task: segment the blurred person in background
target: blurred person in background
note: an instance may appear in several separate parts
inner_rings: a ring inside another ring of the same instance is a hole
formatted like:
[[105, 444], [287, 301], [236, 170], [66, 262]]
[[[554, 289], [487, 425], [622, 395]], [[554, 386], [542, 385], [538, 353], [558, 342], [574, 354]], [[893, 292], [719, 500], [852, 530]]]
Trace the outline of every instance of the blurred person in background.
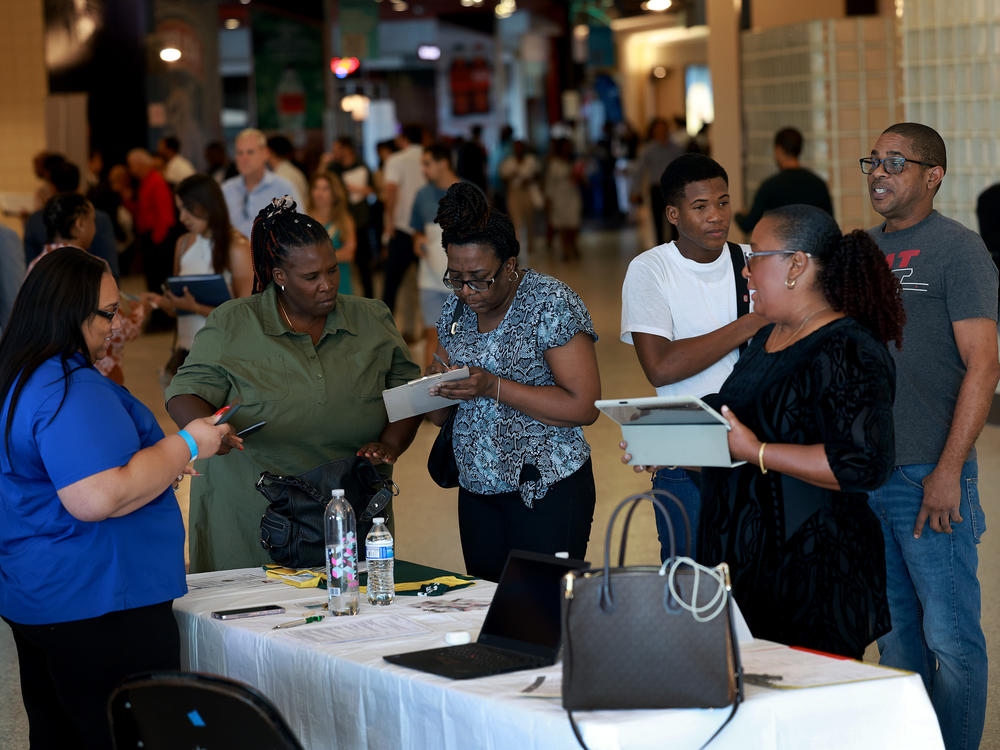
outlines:
[[134, 201], [126, 205], [133, 214], [137, 248], [147, 283], [147, 290], [159, 291], [168, 277], [172, 266], [173, 250], [170, 234], [176, 222], [172, 191], [161, 173], [156, 170], [153, 156], [143, 148], [135, 148], [128, 152], [127, 163], [130, 174], [139, 182]]
[[[92, 254], [106, 261], [115, 277], [119, 278], [119, 263], [118, 250], [111, 218], [104, 211], [96, 210], [94, 216], [95, 230], [87, 249]], [[47, 160], [51, 190], [50, 197], [58, 194], [77, 193], [80, 187], [80, 171], [76, 165], [60, 157]], [[30, 215], [25, 222], [24, 241], [25, 264], [28, 265], [40, 255], [49, 240], [42, 209]]]
[[643, 201], [643, 189], [645, 185], [650, 213], [654, 228], [656, 246], [677, 237], [671, 227], [669, 237], [665, 229], [665, 212], [666, 206], [658, 184], [659, 177], [670, 162], [683, 154], [685, 150], [671, 139], [670, 127], [666, 119], [657, 116], [650, 124], [646, 141], [639, 149], [631, 190], [632, 202], [640, 205]]
[[[245, 297], [251, 294], [253, 278], [249, 241], [237, 232], [230, 222], [227, 208], [219, 185], [210, 175], [194, 174], [177, 185], [175, 200], [180, 221], [187, 231], [178, 239], [175, 249], [172, 276], [222, 274], [233, 297]], [[207, 317], [215, 308], [197, 301], [185, 286], [182, 295], [177, 296], [168, 289], [157, 300], [158, 306], [170, 315], [177, 317], [177, 334], [172, 354], [164, 370], [164, 376], [168, 380], [174, 375], [190, 351], [195, 335], [205, 324]]]
[[527, 265], [534, 256], [534, 220], [536, 211], [544, 208], [545, 201], [540, 184], [540, 166], [536, 157], [528, 151], [527, 145], [522, 139], [513, 143], [512, 152], [499, 164], [499, 174], [505, 186], [507, 212], [515, 228], [522, 251], [523, 265]]
[[304, 198], [308, 195], [309, 185], [305, 175], [293, 161], [294, 151], [294, 146], [286, 136], [279, 134], [267, 138], [267, 147], [268, 155], [267, 162], [268, 166], [273, 173], [285, 179], [292, 184], [298, 195]]
[[544, 194], [548, 209], [549, 223], [553, 231], [558, 232], [561, 251], [563, 260], [574, 260], [579, 258], [577, 239], [582, 219], [581, 175], [574, 157], [573, 144], [567, 137], [556, 140], [545, 171], [544, 184]]
[[309, 188], [310, 199], [306, 213], [319, 222], [328, 233], [338, 261], [340, 275], [339, 279], [338, 294], [353, 294], [351, 267], [357, 248], [355, 225], [349, 210], [348, 198], [343, 184], [339, 177], [327, 171], [319, 171], [313, 175]]
[[5, 328], [18, 290], [25, 275], [24, 254], [20, 237], [10, 228], [0, 225], [0, 334]]
[[162, 172], [164, 178], [173, 189], [182, 181], [196, 172], [194, 165], [180, 153], [181, 147], [179, 139], [174, 136], [167, 136], [159, 140], [157, 154], [164, 162]]
[[255, 219], [259, 211], [270, 204], [274, 198], [287, 195], [299, 205], [303, 205], [302, 194], [286, 179], [268, 170], [267, 163], [269, 155], [266, 136], [258, 129], [245, 129], [237, 136], [235, 144], [235, 162], [239, 174], [225, 181], [221, 186], [229, 211], [231, 224], [245, 237], [249, 237]]
[[364, 297], [374, 297], [373, 272], [378, 263], [378, 244], [381, 234], [373, 229], [374, 216], [382, 209], [377, 209], [369, 203], [369, 197], [375, 194], [373, 175], [367, 166], [360, 160], [353, 141], [349, 136], [341, 136], [334, 141], [331, 151], [321, 157], [319, 169], [327, 169], [340, 177], [347, 192], [349, 209], [354, 221], [357, 245], [354, 258], [359, 274]]

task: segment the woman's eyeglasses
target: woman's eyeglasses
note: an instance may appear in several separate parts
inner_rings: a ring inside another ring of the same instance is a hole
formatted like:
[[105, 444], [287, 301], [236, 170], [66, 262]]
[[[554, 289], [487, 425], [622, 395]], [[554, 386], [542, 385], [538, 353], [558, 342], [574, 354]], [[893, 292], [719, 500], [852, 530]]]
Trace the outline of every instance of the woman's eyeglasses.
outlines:
[[[754, 258], [763, 256], [780, 255], [792, 255], [800, 251], [794, 250], [782, 250], [780, 251], [748, 251], [744, 252], [745, 263], [748, 270], [751, 270], [751, 263]], [[809, 257], [813, 257], [812, 253], [805, 253], [803, 254]]]
[[119, 314], [119, 305], [115, 303], [114, 310], [110, 311], [98, 309], [94, 311], [95, 314], [109, 321], [109, 322], [113, 322], [114, 318]]
[[930, 167], [937, 166], [929, 163], [897, 156], [892, 157], [878, 158], [871, 157], [859, 159], [861, 170], [864, 174], [872, 174], [878, 167], [881, 163], [886, 174], [900, 174], [903, 170], [907, 162], [919, 164], [923, 166]]
[[446, 273], [443, 278], [443, 283], [450, 289], [457, 292], [461, 291], [462, 287], [467, 285], [472, 291], [479, 292], [487, 291], [494, 283], [503, 268], [503, 262], [494, 275], [487, 279], [471, 279], [467, 280], [454, 278]]

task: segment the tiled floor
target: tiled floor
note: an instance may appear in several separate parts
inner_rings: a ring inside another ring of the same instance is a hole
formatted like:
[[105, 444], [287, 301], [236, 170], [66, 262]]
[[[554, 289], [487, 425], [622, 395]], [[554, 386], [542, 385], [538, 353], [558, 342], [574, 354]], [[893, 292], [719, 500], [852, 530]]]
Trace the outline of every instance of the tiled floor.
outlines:
[[[636, 251], [636, 232], [583, 231], [581, 238], [582, 260], [566, 265], [542, 253], [530, 265], [563, 279], [581, 295], [588, 306], [600, 338], [597, 346], [604, 397], [648, 395], [652, 392], [642, 374], [632, 348], [618, 341], [621, 283], [627, 263]], [[463, 569], [455, 507], [456, 490], [440, 490], [426, 475], [425, 461], [436, 430], [426, 422], [410, 450], [399, 459], [394, 476], [402, 491], [396, 504], [397, 554], [403, 558], [455, 570]], [[617, 443], [620, 436], [615, 425], [603, 417], [585, 431], [592, 448], [598, 501], [588, 559], [601, 562], [603, 535], [609, 515], [617, 501], [648, 486], [648, 480], [620, 464]], [[128, 346], [125, 369], [128, 386], [159, 415], [166, 430], [175, 429], [166, 417], [155, 370], [167, 359], [171, 339], [167, 334], [148, 335]], [[0, 628], [0, 639], [0, 749], [27, 748], [25, 720], [19, 697], [15, 655], [6, 625]], [[1000, 665], [1000, 591], [988, 571], [1000, 568], [1000, 542], [995, 531], [985, 536], [981, 548], [980, 578], [983, 583], [983, 620], [993, 665]], [[987, 426], [979, 441], [980, 489], [987, 516], [1000, 508], [1000, 426]], [[656, 561], [658, 550], [651, 514], [634, 525], [627, 558], [632, 563]], [[987, 725], [982, 748], [1000, 750], [1000, 690], [992, 679]]]

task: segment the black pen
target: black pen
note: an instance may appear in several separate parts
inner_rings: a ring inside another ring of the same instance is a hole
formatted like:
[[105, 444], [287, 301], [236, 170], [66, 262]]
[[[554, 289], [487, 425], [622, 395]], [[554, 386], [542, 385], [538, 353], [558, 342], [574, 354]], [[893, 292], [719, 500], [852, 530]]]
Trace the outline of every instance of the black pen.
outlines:
[[439, 355], [435, 352], [434, 354], [433, 352], [433, 357], [437, 362], [443, 366], [448, 369], [450, 369], [450, 366], [441, 359]]

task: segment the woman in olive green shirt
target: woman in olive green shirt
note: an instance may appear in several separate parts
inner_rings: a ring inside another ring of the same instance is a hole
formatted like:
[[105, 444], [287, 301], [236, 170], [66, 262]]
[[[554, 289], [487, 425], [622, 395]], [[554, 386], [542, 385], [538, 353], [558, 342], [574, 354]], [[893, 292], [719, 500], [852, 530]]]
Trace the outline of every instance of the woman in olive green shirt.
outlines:
[[244, 443], [243, 450], [231, 452], [192, 481], [189, 529], [191, 572], [249, 567], [271, 562], [259, 542], [259, 523], [267, 502], [254, 488], [261, 471], [296, 475], [327, 461], [356, 454], [366, 456], [375, 464], [392, 464], [413, 440], [420, 418], [388, 423], [381, 392], [420, 376], [386, 306], [379, 301], [337, 293], [339, 278], [337, 259], [327, 233], [317, 221], [295, 211], [294, 201], [277, 199], [257, 216], [251, 236], [254, 271], [254, 295], [221, 304], [211, 315], [194, 340], [190, 354], [166, 391], [167, 408], [174, 421], [185, 423], [198, 416], [206, 416], [238, 397], [242, 405], [231, 421], [236, 431], [266, 419], [267, 424]]

